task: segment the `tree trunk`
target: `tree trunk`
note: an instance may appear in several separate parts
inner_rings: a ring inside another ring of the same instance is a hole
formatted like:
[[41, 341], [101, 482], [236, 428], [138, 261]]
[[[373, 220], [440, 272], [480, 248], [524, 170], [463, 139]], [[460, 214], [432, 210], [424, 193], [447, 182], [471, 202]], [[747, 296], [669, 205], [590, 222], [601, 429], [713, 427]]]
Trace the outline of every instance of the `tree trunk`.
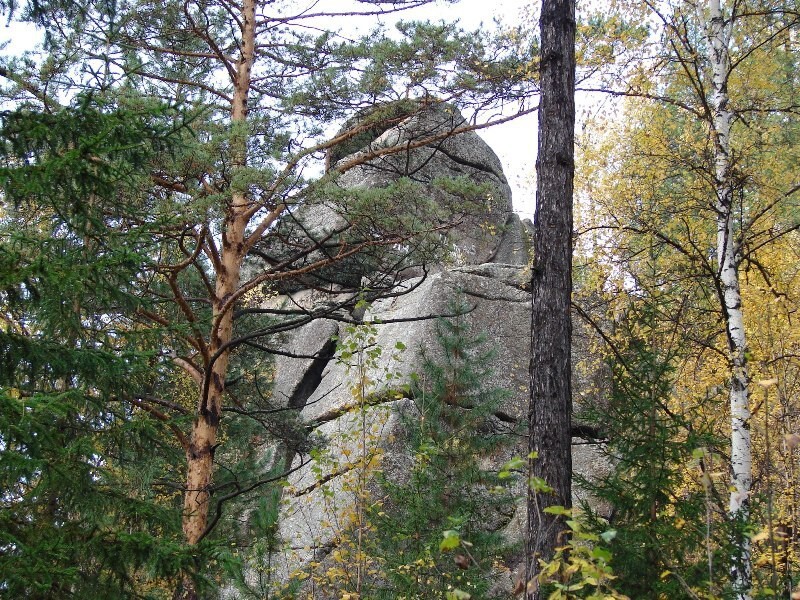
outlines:
[[709, 58], [712, 71], [712, 83], [710, 100], [715, 173], [717, 253], [721, 300], [728, 342], [730, 370], [731, 452], [731, 488], [729, 514], [736, 530], [733, 541], [734, 550], [731, 577], [738, 600], [750, 599], [751, 577], [750, 541], [740, 527], [749, 519], [749, 497], [752, 481], [752, 465], [748, 392], [747, 353], [742, 302], [738, 274], [740, 259], [740, 248], [734, 223], [732, 169], [730, 150], [730, 136], [733, 114], [729, 107], [728, 82], [730, 71], [729, 47], [732, 19], [726, 23], [719, 0], [709, 1], [708, 33]]
[[[187, 478], [182, 526], [186, 542], [191, 545], [197, 544], [207, 532], [214, 464], [214, 454], [222, 411], [224, 390], [229, 361], [229, 345], [233, 337], [233, 306], [228, 302], [240, 285], [241, 268], [246, 252], [246, 236], [250, 205], [244, 192], [234, 190], [226, 209], [226, 216], [221, 235], [221, 248], [218, 263], [213, 260], [216, 278], [212, 322], [206, 355], [205, 380], [200, 390], [196, 416], [193, 423], [187, 455]], [[243, 126], [247, 120], [251, 75], [255, 57], [256, 0], [245, 0], [242, 6], [241, 25], [241, 53], [237, 65], [231, 109], [231, 126], [233, 131], [231, 143], [231, 162], [234, 172], [247, 166], [247, 141]], [[182, 590], [175, 595], [183, 600], [193, 600], [198, 597], [194, 584], [187, 576], [182, 583]]]
[[537, 492], [531, 488], [528, 493], [528, 527], [526, 539], [526, 598], [539, 600], [540, 592], [533, 581], [538, 571], [538, 560], [551, 560], [564, 524], [564, 517], [542, 512], [549, 505], [571, 506], [571, 321], [572, 203], [574, 166], [575, 0], [543, 0], [540, 24], [541, 33], [539, 135], [537, 166], [537, 190], [534, 239], [534, 266], [532, 272], [532, 303], [529, 424], [529, 473], [547, 483], [553, 490], [548, 493]]

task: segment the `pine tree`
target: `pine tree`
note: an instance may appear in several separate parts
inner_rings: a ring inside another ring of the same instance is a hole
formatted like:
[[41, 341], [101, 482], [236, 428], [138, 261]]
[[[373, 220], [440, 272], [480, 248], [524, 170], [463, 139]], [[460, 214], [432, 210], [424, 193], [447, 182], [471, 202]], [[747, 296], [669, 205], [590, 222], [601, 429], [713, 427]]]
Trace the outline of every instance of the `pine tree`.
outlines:
[[[374, 597], [387, 599], [400, 597], [441, 598], [456, 588], [477, 598], [485, 597], [495, 574], [495, 566], [511, 549], [496, 527], [504, 512], [515, 506], [512, 491], [498, 475], [497, 470], [487, 470], [480, 459], [501, 454], [503, 447], [515, 442], [514, 432], [492, 417], [506, 394], [505, 390], [485, 388], [493, 351], [487, 348], [482, 336], [471, 331], [467, 315], [438, 321], [438, 349], [424, 359], [422, 372], [414, 378], [411, 393], [415, 408], [404, 415], [405, 444], [414, 461], [406, 477], [384, 479], [382, 485], [386, 495], [372, 517], [375, 527], [374, 552], [383, 559]], [[453, 305], [451, 312], [465, 314], [468, 308], [462, 304]]]
[[[545, 511], [552, 505], [571, 508], [571, 417], [572, 411], [571, 322], [573, 197], [575, 98], [575, 53], [576, 9], [573, 0], [543, 1], [540, 23], [541, 36], [540, 63], [541, 98], [539, 114], [539, 140], [537, 158], [537, 188], [533, 238], [531, 348], [530, 372], [531, 384], [528, 414], [529, 440], [529, 470], [532, 485], [528, 493], [528, 519], [526, 536], [525, 598], [538, 600], [543, 592], [534, 584], [541, 560], [548, 561], [553, 557], [564, 523], [564, 517]], [[546, 488], [535, 489], [534, 481], [545, 482]]]
[[[341, 189], [335, 176], [376, 157], [435, 142], [472, 125], [455, 122], [450, 130], [400, 146], [365, 152], [321, 177], [309, 176], [324, 153], [382, 122], [384, 130], [399, 122], [398, 116], [369, 110], [381, 102], [417, 97], [416, 109], [452, 97], [481, 108], [532, 85], [520, 76], [505, 79], [485, 66], [491, 61], [513, 71], [518, 65], [504, 48], [495, 52], [481, 35], [468, 35], [451, 25], [401, 24], [401, 41], [377, 34], [349, 40], [328, 30], [333, 19], [382, 16], [426, 2], [358, 2], [358, 10], [342, 12], [338, 3], [330, 2], [312, 15], [290, 2], [214, 2], [34, 3], [24, 15], [44, 27], [46, 59], [9, 60], [0, 73], [9, 83], [6, 98], [44, 112], [60, 112], [62, 101], [87, 88], [122, 105], [143, 106], [163, 99], [191, 109], [193, 117], [174, 153], [159, 153], [120, 198], [149, 209], [152, 261], [126, 289], [143, 303], [126, 314], [138, 330], [157, 338], [164, 349], [156, 360], [160, 376], [135, 402], [138, 409], [168, 429], [186, 461], [182, 483], [170, 476], [160, 483], [183, 491], [182, 527], [185, 544], [198, 547], [195, 565], [187, 571], [175, 597], [194, 598], [197, 594], [194, 571], [209, 573], [217, 568], [203, 553], [232, 502], [255, 494], [276, 479], [252, 468], [256, 449], [234, 433], [258, 430], [263, 438], [281, 428], [265, 416], [284, 409], [255, 387], [269, 377], [269, 359], [249, 361], [252, 349], [270, 354], [277, 335], [331, 314], [346, 320], [365, 286], [373, 296], [392, 287], [399, 269], [423, 262], [443, 250], [441, 234], [458, 219], [446, 217], [409, 176], [382, 190]], [[269, 308], [259, 301], [306, 286], [331, 293], [331, 274], [350, 274], [344, 282], [336, 278], [331, 303], [322, 310]], [[456, 208], [484, 206], [486, 190], [467, 183], [441, 184]], [[331, 138], [328, 124], [363, 110], [371, 117]], [[330, 213], [332, 205], [338, 219], [333, 231], [322, 233], [309, 227], [305, 220]], [[222, 459], [235, 470], [220, 469]]]

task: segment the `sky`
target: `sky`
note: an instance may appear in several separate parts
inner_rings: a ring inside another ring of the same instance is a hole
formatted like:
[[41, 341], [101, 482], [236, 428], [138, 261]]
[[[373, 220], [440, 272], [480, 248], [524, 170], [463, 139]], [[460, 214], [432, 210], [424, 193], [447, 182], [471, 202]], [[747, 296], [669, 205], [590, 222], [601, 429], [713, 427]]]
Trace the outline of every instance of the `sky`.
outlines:
[[[532, 218], [535, 200], [535, 188], [534, 177], [537, 140], [537, 115], [535, 113], [504, 124], [481, 130], [477, 132], [497, 154], [501, 161], [513, 195], [514, 209], [524, 218]], [[492, 21], [496, 18], [507, 24], [516, 24], [523, 13], [531, 4], [530, 0], [461, 0], [455, 4], [439, 1], [406, 13], [389, 15], [381, 21], [389, 30], [398, 18], [409, 19], [451, 20], [457, 19], [465, 30], [474, 30], [483, 26], [494, 27]], [[35, 48], [40, 36], [34, 27], [14, 23], [0, 26], [0, 53], [16, 55]], [[354, 4], [353, 0], [337, 0], [338, 5]], [[346, 30], [353, 25], [344, 21], [341, 29]], [[371, 28], [375, 26], [374, 20], [366, 21]], [[315, 0], [306, 0], [310, 5]]]
[[[537, 115], [534, 113], [506, 123], [477, 131], [478, 135], [484, 139], [499, 157], [504, 167], [504, 171], [512, 190], [514, 209], [523, 218], [533, 218], [535, 202], [535, 163], [537, 144]], [[436, 20], [458, 20], [465, 30], [474, 30], [483, 27], [494, 27], [493, 19], [498, 18], [503, 24], [516, 25], [524, 13], [530, 10], [533, 0], [461, 0], [455, 4], [437, 2], [408, 13], [408, 17]]]

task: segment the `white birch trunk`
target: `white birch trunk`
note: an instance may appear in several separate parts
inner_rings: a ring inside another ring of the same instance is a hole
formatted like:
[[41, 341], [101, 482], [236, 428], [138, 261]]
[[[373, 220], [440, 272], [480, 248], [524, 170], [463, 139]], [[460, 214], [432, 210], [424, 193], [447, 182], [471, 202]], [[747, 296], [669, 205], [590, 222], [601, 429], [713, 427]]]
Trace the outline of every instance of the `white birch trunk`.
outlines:
[[[742, 303], [738, 274], [741, 250], [734, 224], [732, 172], [730, 149], [730, 135], [733, 113], [730, 108], [727, 84], [730, 73], [729, 48], [732, 20], [726, 22], [720, 0], [711, 0], [708, 4], [709, 13], [707, 26], [712, 82], [710, 104], [712, 115], [712, 134], [714, 146], [718, 272], [729, 351], [730, 377], [731, 455], [731, 488], [729, 512], [732, 521], [741, 523], [749, 518], [749, 498], [752, 481], [752, 461], [748, 396], [747, 351]], [[737, 600], [749, 600], [751, 585], [751, 558], [750, 539], [745, 535], [738, 535], [734, 541], [733, 567], [731, 574]]]

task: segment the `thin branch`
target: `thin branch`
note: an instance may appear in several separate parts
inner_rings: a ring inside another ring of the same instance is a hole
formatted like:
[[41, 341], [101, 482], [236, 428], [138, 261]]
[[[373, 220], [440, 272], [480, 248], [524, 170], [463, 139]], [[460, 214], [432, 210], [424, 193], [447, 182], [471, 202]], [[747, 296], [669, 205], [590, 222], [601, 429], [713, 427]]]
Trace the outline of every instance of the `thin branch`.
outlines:
[[188, 438], [184, 434], [172, 421], [172, 418], [140, 399], [132, 397], [128, 400], [138, 407], [166, 424], [173, 432], [176, 436], [182, 448], [188, 452], [190, 445]]
[[264, 485], [280, 481], [284, 479], [291, 474], [306, 466], [310, 461], [310, 459], [299, 463], [296, 467], [291, 468], [279, 475], [261, 479], [244, 488], [239, 488], [235, 491], [225, 495], [217, 500], [214, 516], [209, 522], [205, 529], [198, 538], [196, 543], [202, 541], [214, 528], [222, 517], [223, 507], [224, 503], [241, 495], [252, 491]]

